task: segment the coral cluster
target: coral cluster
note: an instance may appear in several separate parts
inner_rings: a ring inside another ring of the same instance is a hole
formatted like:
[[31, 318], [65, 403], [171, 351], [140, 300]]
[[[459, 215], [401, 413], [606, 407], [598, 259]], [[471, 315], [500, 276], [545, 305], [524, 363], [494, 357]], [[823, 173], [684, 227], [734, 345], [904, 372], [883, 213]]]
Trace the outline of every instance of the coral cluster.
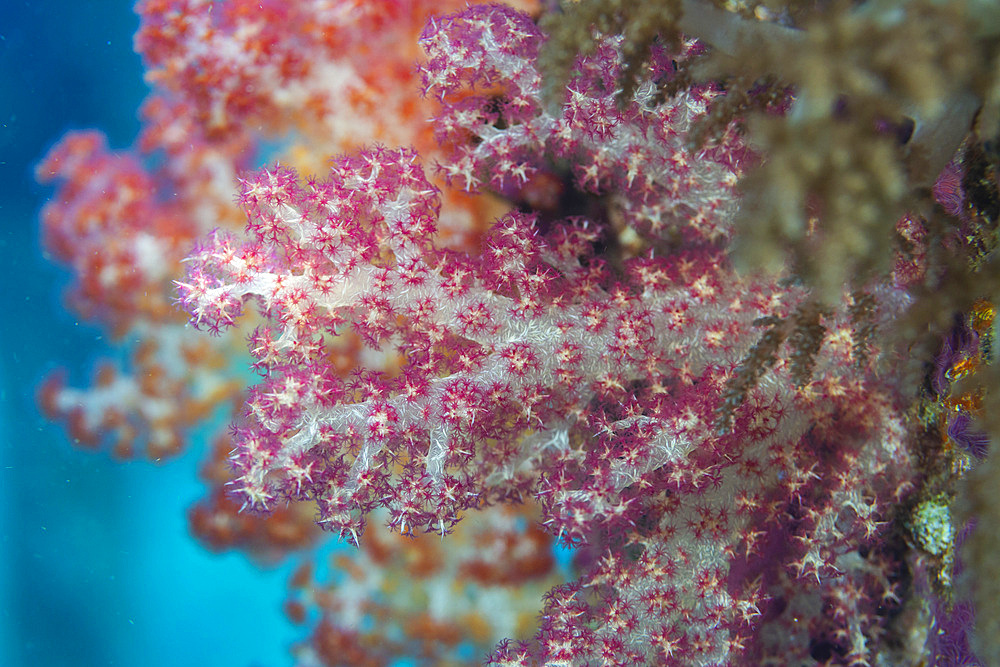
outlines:
[[[142, 147], [166, 156], [158, 170], [107, 152], [95, 134], [72, 135], [52, 152], [39, 173], [65, 182], [45, 214], [47, 243], [80, 277], [76, 307], [143, 342], [133, 355], [134, 376], [106, 373], [89, 393], [48, 383], [42, 400], [83, 439], [143, 437], [154, 454], [178, 448], [184, 429], [227, 400], [243, 405], [204, 473], [214, 491], [191, 514], [196, 532], [214, 548], [239, 548], [264, 561], [289, 557], [322, 539], [312, 522], [355, 545], [326, 584], [307, 565], [296, 577], [288, 614], [298, 622], [320, 617], [308, 642], [295, 650], [301, 665], [384, 664], [403, 654], [435, 665], [486, 658], [491, 665], [958, 664], [970, 656], [963, 573], [987, 567], [994, 458], [978, 420], [989, 412], [995, 353], [997, 170], [990, 119], [995, 23], [988, 9], [916, 1], [896, 10], [878, 2], [715, 5], [689, 0], [666, 5], [581, 2], [534, 12], [490, 3], [432, 16], [429, 5], [336, 3], [188, 2], [145, 2], [138, 42], [157, 86]], [[246, 172], [254, 145], [290, 135], [283, 165]], [[561, 576], [551, 552], [555, 541], [574, 549], [572, 572]], [[242, 394], [233, 387], [242, 363], [260, 378]], [[973, 597], [983, 628], [994, 622], [983, 596]], [[984, 660], [997, 648], [981, 632], [973, 640]], [[192, 330], [165, 304], [174, 289]], [[324, 153], [333, 155], [323, 177], [308, 177]], [[918, 40], [923, 47], [904, 63], [898, 55]]]

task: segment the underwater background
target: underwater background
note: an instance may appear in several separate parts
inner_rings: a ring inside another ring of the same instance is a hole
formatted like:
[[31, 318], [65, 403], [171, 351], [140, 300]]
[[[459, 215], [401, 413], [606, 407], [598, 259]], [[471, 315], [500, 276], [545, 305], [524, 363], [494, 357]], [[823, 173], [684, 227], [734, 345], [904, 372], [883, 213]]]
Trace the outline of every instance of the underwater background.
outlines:
[[98, 127], [108, 135], [112, 150], [128, 148], [138, 131], [137, 109], [146, 92], [139, 58], [132, 50], [132, 36], [139, 24], [130, 2], [82, 3], [69, 0], [9, 0], [0, 4], [0, 287], [0, 657], [2, 667], [174, 665], [290, 665], [288, 648], [300, 635], [285, 619], [280, 606], [290, 567], [261, 571], [238, 554], [212, 555], [189, 536], [184, 513], [203, 491], [195, 472], [204, 451], [203, 443], [161, 466], [144, 461], [118, 463], [107, 453], [75, 450], [61, 427], [50, 423], [40, 414], [34, 391], [49, 372], [64, 366], [70, 383], [85, 384], [94, 361], [111, 354], [103, 330], [68, 313], [61, 300], [69, 273], [42, 257], [37, 216], [51, 189], [34, 183], [33, 167], [65, 131]]

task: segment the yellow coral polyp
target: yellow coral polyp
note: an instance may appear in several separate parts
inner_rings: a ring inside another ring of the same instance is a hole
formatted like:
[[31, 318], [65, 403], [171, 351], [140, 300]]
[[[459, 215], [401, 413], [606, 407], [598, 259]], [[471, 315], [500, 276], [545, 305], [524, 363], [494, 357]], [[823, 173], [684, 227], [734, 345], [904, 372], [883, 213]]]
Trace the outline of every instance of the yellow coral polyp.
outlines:
[[982, 334], [992, 329], [995, 321], [996, 309], [994, 305], [985, 299], [979, 299], [973, 305], [971, 316], [971, 325], [978, 333]]
[[953, 382], [974, 372], [978, 367], [978, 359], [973, 356], [968, 358], [964, 358], [955, 363], [946, 373], [946, 377]]

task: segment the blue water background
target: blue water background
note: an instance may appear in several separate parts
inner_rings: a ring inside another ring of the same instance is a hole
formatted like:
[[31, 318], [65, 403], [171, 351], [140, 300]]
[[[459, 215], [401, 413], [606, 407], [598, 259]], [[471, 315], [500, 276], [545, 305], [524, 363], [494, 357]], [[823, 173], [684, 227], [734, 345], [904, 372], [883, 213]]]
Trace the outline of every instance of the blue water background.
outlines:
[[288, 647], [300, 634], [284, 620], [280, 610], [289, 569], [260, 571], [238, 555], [212, 556], [188, 536], [184, 512], [202, 493], [196, 475], [200, 449], [166, 465], [115, 462], [106, 454], [74, 451], [61, 429], [46, 422], [36, 407], [34, 392], [41, 379], [54, 368], [67, 367], [73, 384], [86, 384], [92, 363], [110, 352], [104, 332], [66, 312], [60, 297], [69, 273], [42, 258], [36, 214], [51, 190], [34, 184], [32, 166], [66, 130], [96, 127], [108, 133], [112, 149], [128, 148], [139, 130], [136, 109], [146, 93], [140, 60], [132, 51], [132, 36], [138, 24], [128, 1], [82, 2], [75, 0], [7, 0], [0, 6], [0, 376], [0, 667], [223, 665], [289, 665]]

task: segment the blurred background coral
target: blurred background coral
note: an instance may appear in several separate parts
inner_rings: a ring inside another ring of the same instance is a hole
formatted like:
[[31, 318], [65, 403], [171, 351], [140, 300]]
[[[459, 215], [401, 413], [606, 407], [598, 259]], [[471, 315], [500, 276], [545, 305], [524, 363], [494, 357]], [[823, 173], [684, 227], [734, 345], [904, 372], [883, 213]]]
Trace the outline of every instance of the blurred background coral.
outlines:
[[101, 330], [66, 311], [62, 294], [70, 280], [68, 271], [42, 257], [38, 212], [54, 188], [35, 184], [34, 167], [65, 131], [101, 127], [113, 150], [130, 147], [139, 132], [138, 107], [148, 91], [132, 41], [139, 23], [131, 2], [81, 3], [68, 0], [14, 1], [0, 7], [0, 263], [4, 284], [0, 294], [0, 538], [0, 664], [9, 666], [226, 664], [231, 665], [284, 665], [292, 662], [287, 650], [298, 634], [285, 619], [281, 604], [291, 567], [261, 572], [241, 554], [214, 555], [204, 550], [188, 534], [186, 510], [204, 492], [196, 473], [206, 443], [161, 466], [144, 460], [123, 464], [105, 455], [72, 448], [62, 427], [43, 418], [35, 397], [37, 386], [56, 367], [66, 368], [70, 385], [88, 383], [92, 363], [112, 353]]

